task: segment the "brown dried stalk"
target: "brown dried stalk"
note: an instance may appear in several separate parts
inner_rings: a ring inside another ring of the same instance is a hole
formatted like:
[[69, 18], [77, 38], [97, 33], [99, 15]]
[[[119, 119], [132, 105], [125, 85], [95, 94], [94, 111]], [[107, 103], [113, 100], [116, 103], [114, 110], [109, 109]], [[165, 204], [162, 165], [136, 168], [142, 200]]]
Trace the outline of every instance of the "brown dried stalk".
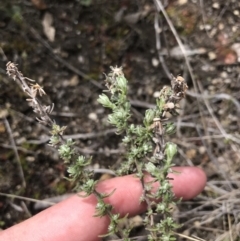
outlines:
[[55, 122], [51, 119], [50, 115], [53, 110], [54, 106], [54, 104], [49, 105], [47, 106], [42, 104], [38, 98], [37, 99], [37, 95], [41, 96], [46, 94], [42, 87], [36, 83], [37, 84], [27, 83], [30, 82], [35, 82], [35, 81], [26, 77], [24, 77], [15, 64], [11, 62], [8, 62], [6, 66], [7, 66], [6, 70], [9, 77], [13, 78], [13, 80], [17, 82], [17, 83], [29, 97], [27, 100], [35, 113], [37, 113], [39, 117], [37, 119], [39, 122], [52, 127], [53, 123]]

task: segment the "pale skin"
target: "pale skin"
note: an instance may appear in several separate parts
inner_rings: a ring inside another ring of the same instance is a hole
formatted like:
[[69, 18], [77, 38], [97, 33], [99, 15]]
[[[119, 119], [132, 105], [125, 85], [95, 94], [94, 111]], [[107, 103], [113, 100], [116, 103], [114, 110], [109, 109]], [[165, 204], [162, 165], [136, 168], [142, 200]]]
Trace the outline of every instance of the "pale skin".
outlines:
[[[66, 200], [55, 205], [43, 211], [29, 219], [6, 230], [0, 232], [0, 241], [74, 241], [97, 241], [101, 240], [98, 236], [106, 233], [109, 222], [109, 217], [93, 217], [95, 211], [95, 207], [97, 202], [96, 197], [92, 195], [86, 198], [79, 197], [78, 195], [74, 195]], [[144, 212], [146, 208], [146, 204], [138, 202], [142, 194], [142, 186], [138, 178], [131, 176], [118, 177], [104, 181], [99, 183], [97, 189], [100, 192], [109, 193], [115, 188], [115, 192], [105, 200], [112, 205], [113, 205], [115, 213], [119, 213], [123, 216], [127, 215], [132, 216]], [[183, 198], [183, 200], [188, 200], [197, 196], [203, 189], [206, 183], [206, 176], [202, 170], [194, 167], [176, 167], [175, 170], [179, 172], [178, 174], [170, 174], [169, 177], [174, 178], [171, 181], [176, 198]], [[146, 181], [150, 180], [150, 176], [146, 176]]]

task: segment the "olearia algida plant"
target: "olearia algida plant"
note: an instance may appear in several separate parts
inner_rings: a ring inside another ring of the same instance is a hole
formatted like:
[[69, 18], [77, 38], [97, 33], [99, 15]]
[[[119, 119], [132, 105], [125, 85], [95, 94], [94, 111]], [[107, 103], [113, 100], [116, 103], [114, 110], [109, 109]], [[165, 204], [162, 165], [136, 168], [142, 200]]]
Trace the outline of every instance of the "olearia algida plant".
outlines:
[[[166, 241], [175, 240], [174, 231], [179, 225], [173, 220], [171, 208], [176, 203], [172, 191], [172, 187], [169, 181], [168, 174], [172, 172], [173, 162], [173, 158], [177, 151], [177, 146], [173, 143], [165, 141], [167, 135], [174, 132], [174, 125], [166, 120], [169, 112], [172, 115], [177, 115], [178, 102], [185, 97], [187, 86], [185, 80], [179, 76], [176, 78], [172, 75], [171, 86], [162, 88], [159, 98], [156, 99], [156, 108], [146, 110], [142, 125], [138, 125], [130, 123], [131, 115], [131, 106], [128, 97], [128, 82], [123, 73], [122, 68], [115, 67], [111, 67], [111, 71], [106, 77], [105, 82], [108, 94], [100, 94], [98, 102], [112, 111], [108, 116], [109, 123], [117, 128], [116, 134], [124, 136], [122, 141], [126, 148], [124, 159], [116, 173], [119, 176], [129, 174], [133, 174], [140, 179], [143, 189], [143, 193], [140, 202], [147, 202], [147, 210], [144, 221], [144, 225], [148, 231], [148, 241]], [[129, 238], [130, 228], [123, 229], [119, 227], [119, 223], [122, 218], [119, 214], [112, 214], [113, 207], [109, 204], [105, 203], [104, 199], [113, 193], [100, 193], [96, 190], [97, 180], [94, 179], [92, 171], [86, 168], [91, 162], [91, 158], [87, 158], [79, 154], [75, 147], [74, 141], [70, 139], [64, 141], [63, 134], [67, 126], [60, 126], [51, 118], [51, 114], [54, 104], [47, 106], [41, 103], [41, 97], [46, 94], [42, 87], [29, 78], [23, 76], [14, 63], [10, 62], [7, 65], [7, 74], [16, 81], [28, 96], [27, 100], [37, 115], [37, 120], [51, 128], [51, 137], [49, 144], [57, 149], [60, 157], [62, 158], [67, 166], [68, 178], [77, 183], [76, 190], [84, 194], [83, 196], [95, 195], [98, 201], [95, 215], [100, 217], [108, 215], [110, 219], [110, 224], [106, 235], [115, 234], [121, 239], [127, 241], [132, 239]], [[144, 175], [147, 171], [151, 175], [152, 181], [148, 182], [144, 182]], [[153, 183], [159, 183], [157, 190], [151, 193]], [[163, 217], [159, 222], [154, 217], [159, 214]], [[160, 203], [154, 201], [161, 199]]]

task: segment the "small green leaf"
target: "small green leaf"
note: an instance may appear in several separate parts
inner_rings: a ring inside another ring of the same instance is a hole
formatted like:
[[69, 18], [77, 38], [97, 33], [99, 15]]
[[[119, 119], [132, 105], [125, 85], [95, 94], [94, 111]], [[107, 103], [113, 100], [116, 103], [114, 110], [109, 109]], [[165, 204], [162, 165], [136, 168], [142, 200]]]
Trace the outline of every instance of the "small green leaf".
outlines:
[[117, 84], [119, 88], [123, 94], [126, 94], [127, 90], [127, 81], [125, 77], [124, 76], [120, 76], [116, 78], [117, 80]]
[[149, 162], [145, 165], [145, 167], [146, 171], [150, 173], [150, 174], [155, 172], [156, 171], [156, 167], [153, 163]]
[[167, 160], [170, 161], [172, 160], [174, 156], [177, 152], [177, 145], [173, 143], [169, 143], [171, 142], [167, 143], [166, 147], [165, 152], [167, 156]]
[[162, 99], [160, 96], [160, 98], [156, 100], [156, 103], [159, 110], [162, 111], [165, 104], [165, 100], [162, 96]]
[[100, 95], [97, 101], [105, 107], [112, 109], [114, 109], [116, 107], [110, 100], [107, 95], [103, 94], [101, 95]]
[[145, 115], [145, 117], [143, 122], [146, 127], [151, 125], [153, 122], [153, 120], [155, 116], [155, 111], [151, 109], [147, 109], [149, 110], [146, 110]]
[[174, 134], [176, 129], [176, 126], [172, 123], [168, 123], [166, 127], [165, 128], [165, 133], [169, 135]]

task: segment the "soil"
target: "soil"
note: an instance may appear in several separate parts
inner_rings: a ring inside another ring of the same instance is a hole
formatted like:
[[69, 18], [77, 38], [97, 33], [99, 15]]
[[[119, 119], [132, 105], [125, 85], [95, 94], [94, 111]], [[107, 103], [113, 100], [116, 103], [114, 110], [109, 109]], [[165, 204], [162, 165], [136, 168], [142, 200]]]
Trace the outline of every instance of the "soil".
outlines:
[[[5, 229], [24, 220], [38, 212], [34, 202], [20, 198], [25, 197], [40, 200], [72, 192], [73, 185], [65, 179], [66, 168], [55, 150], [48, 145], [49, 129], [37, 122], [31, 108], [26, 101], [26, 96], [13, 80], [7, 77], [5, 69], [8, 61], [15, 62], [22, 73], [42, 86], [47, 94], [46, 103], [55, 105], [52, 115], [56, 122], [67, 127], [65, 135], [71, 135], [82, 154], [93, 157], [92, 167], [96, 169], [105, 168], [117, 168], [122, 159], [123, 149], [120, 136], [115, 135], [115, 131], [107, 121], [108, 111], [96, 101], [104, 88], [104, 73], [108, 73], [111, 66], [122, 66], [130, 87], [129, 96], [131, 100], [133, 113], [132, 122], [141, 123], [145, 110], [154, 103], [162, 87], [170, 84], [170, 74], [183, 76], [188, 84], [188, 93], [179, 110], [180, 115], [172, 120], [177, 124], [176, 133], [167, 138], [178, 145], [178, 154], [175, 161], [177, 165], [188, 165], [201, 167], [207, 173], [208, 183], [203, 193], [192, 201], [180, 203], [174, 213], [179, 223], [184, 225], [177, 231], [182, 235], [201, 238], [205, 240], [239, 240], [240, 232], [240, 124], [239, 120], [240, 106], [240, 31], [240, 2], [232, 0], [216, 0], [204, 1], [176, 0], [162, 1], [169, 22], [161, 11], [158, 15], [153, 1], [141, 0], [136, 1], [78, 0], [60, 1], [40, 0], [23, 1], [1, 1], [0, 11], [0, 193], [0, 228]], [[185, 50], [185, 57], [181, 50], [181, 42]], [[178, 236], [178, 240], [188, 240], [188, 238]], [[6, 197], [4, 193], [18, 196]], [[155, 30], [157, 20], [160, 28]], [[101, 178], [100, 174], [95, 178]]]

